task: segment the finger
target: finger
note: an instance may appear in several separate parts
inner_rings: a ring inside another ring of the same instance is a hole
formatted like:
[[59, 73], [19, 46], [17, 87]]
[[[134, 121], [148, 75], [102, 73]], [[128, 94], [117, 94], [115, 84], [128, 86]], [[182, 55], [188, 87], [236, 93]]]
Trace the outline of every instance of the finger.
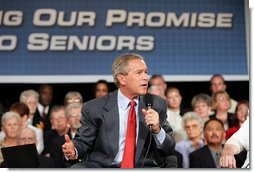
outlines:
[[70, 138], [66, 133], [64, 136], [65, 140], [67, 143], [71, 142]]

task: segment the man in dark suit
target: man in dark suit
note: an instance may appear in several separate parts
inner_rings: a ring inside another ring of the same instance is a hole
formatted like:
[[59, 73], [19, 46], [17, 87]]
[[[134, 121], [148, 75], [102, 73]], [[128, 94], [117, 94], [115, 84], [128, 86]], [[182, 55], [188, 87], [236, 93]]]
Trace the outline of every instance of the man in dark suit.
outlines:
[[222, 144], [225, 139], [225, 135], [226, 135], [223, 124], [221, 120], [214, 118], [216, 119], [211, 119], [207, 121], [206, 122], [204, 126], [204, 137], [207, 143], [208, 144], [199, 149], [191, 153], [190, 153], [189, 157], [190, 163], [190, 168], [220, 168], [219, 163], [219, 158], [223, 148], [223, 144]]
[[[167, 120], [166, 109], [167, 107], [166, 100], [152, 94], [153, 106], [148, 110], [142, 96], [147, 93], [148, 82], [147, 67], [143, 59], [140, 55], [134, 54], [125, 54], [116, 58], [112, 66], [114, 80], [119, 89], [103, 97], [92, 100], [84, 104], [82, 111], [81, 126], [78, 130], [75, 137], [72, 142], [66, 134], [65, 137], [66, 142], [62, 147], [65, 155], [67, 159], [72, 160], [87, 156], [86, 160], [72, 166], [75, 167], [90, 167], [94, 168], [105, 167], [118, 167], [125, 168], [152, 167], [159, 166], [154, 163], [154, 154], [157, 153], [164, 157], [169, 155], [173, 152], [175, 144], [173, 137], [169, 134], [172, 130]], [[131, 145], [125, 146], [125, 143], [129, 143], [129, 137], [127, 138], [131, 124], [129, 121], [128, 110], [135, 110], [136, 125], [135, 130], [136, 134], [133, 152], [125, 152]], [[126, 158], [128, 154], [133, 155], [133, 159], [126, 159], [134, 163], [124, 167]], [[136, 106], [133, 109], [133, 100]]]

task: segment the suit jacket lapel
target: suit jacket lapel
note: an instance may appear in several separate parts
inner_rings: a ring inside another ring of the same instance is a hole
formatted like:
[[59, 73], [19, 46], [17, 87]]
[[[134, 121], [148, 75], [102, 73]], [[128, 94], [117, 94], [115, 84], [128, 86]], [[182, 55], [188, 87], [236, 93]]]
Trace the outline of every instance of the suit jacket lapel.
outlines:
[[113, 153], [115, 157], [118, 151], [119, 146], [119, 112], [117, 104], [117, 90], [108, 95], [108, 99], [104, 107], [103, 114], [104, 119], [106, 128], [106, 132], [105, 132], [108, 137], [108, 140]]
[[145, 117], [143, 113], [142, 114], [142, 109], [146, 109], [146, 107], [143, 101], [141, 100], [143, 99], [139, 99], [139, 106], [138, 110], [139, 122], [139, 129], [137, 145], [136, 149], [135, 160], [137, 164], [138, 159], [140, 156], [142, 150], [144, 146], [147, 136], [149, 132], [149, 128], [146, 126], [145, 121]]

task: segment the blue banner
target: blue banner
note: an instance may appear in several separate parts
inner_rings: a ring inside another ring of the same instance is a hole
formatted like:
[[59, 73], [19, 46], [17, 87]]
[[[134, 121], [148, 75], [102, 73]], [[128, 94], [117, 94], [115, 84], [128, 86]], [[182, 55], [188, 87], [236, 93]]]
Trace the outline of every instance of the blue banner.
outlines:
[[[128, 52], [135, 52], [140, 54], [144, 57], [149, 68], [149, 74], [161, 74], [174, 77], [187, 77], [189, 81], [202, 76], [210, 76], [216, 73], [220, 73], [227, 76], [244, 76], [248, 78], [248, 62], [246, 40], [245, 9], [244, 0], [140, 0], [136, 1], [102, 0], [67, 0], [63, 1], [55, 0], [46, 1], [42, 0], [1, 0], [0, 5], [0, 74], [1, 82], [23, 82], [30, 77], [30, 82], [56, 82], [78, 82], [82, 76], [82, 81], [89, 82], [102, 78], [111, 76], [111, 66], [113, 61], [118, 55]], [[55, 75], [58, 78], [50, 78]]]

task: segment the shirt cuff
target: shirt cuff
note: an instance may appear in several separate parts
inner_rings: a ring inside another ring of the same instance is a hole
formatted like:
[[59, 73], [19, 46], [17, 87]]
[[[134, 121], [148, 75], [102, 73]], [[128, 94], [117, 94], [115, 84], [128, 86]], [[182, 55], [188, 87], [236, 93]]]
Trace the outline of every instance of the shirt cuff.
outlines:
[[157, 134], [152, 133], [153, 136], [155, 140], [157, 148], [160, 149], [162, 148], [162, 144], [165, 139], [166, 134], [163, 128], [161, 128], [160, 132]]

